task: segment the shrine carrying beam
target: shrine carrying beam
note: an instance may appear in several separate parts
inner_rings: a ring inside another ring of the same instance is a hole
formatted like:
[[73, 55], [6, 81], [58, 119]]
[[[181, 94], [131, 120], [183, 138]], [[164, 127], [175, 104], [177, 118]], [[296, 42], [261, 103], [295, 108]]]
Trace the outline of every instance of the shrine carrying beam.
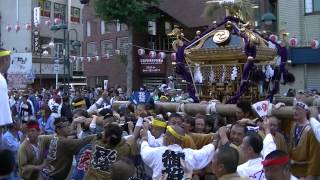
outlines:
[[[203, 114], [203, 115], [213, 113], [215, 112], [223, 116], [235, 116], [236, 110], [236, 105], [232, 104], [222, 104], [218, 103], [214, 104], [210, 104], [190, 103], [182, 104], [178, 103], [174, 103], [156, 102], [155, 105], [156, 113], [167, 112], [183, 112], [190, 115]], [[280, 119], [292, 119], [293, 113], [293, 107], [291, 106], [287, 106], [277, 109], [273, 109], [271, 113], [273, 115], [279, 118]], [[112, 106], [114, 110], [116, 110], [122, 105], [129, 104], [129, 102], [127, 101], [115, 101]]]
[[[287, 97], [279, 96], [275, 96], [274, 99], [274, 103], [282, 102], [283, 103], [289, 106], [292, 106], [293, 105], [294, 97]], [[302, 101], [309, 106], [312, 106], [313, 105], [314, 97], [305, 97], [301, 99], [303, 100]]]

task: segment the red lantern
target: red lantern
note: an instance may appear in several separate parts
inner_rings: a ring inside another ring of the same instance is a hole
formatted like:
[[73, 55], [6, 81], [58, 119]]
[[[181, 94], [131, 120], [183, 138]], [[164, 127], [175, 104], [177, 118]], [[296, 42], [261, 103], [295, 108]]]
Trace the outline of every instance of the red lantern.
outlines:
[[298, 39], [295, 37], [293, 37], [289, 39], [289, 45], [292, 47], [296, 47], [298, 44]]
[[149, 53], [149, 57], [152, 58], [156, 58], [156, 52], [154, 51], [150, 51]]
[[274, 34], [271, 34], [269, 37], [269, 39], [273, 42], [277, 42], [278, 40], [278, 36]]
[[161, 59], [165, 59], [166, 55], [164, 52], [160, 52], [159, 54], [158, 52], [158, 57]]
[[27, 23], [25, 26], [25, 27], [28, 32], [31, 28], [31, 24]]
[[18, 32], [19, 32], [21, 28], [19, 24], [18, 24], [16, 25], [15, 26], [15, 31]]
[[171, 60], [176, 61], [176, 53], [171, 53]]
[[12, 29], [12, 26], [8, 24], [6, 27], [6, 29], [9, 33]]
[[311, 41], [310, 45], [312, 49], [318, 49], [319, 47], [319, 41], [316, 39], [315, 39]]
[[145, 50], [141, 48], [142, 49], [138, 49], [138, 55], [141, 56], [145, 55]]

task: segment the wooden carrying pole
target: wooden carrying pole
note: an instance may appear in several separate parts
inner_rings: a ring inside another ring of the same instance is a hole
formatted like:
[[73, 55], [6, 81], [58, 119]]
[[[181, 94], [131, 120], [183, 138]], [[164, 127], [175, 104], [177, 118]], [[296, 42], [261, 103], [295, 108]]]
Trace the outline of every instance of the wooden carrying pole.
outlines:
[[[274, 103], [282, 102], [283, 103], [287, 105], [288, 106], [292, 106], [293, 104], [294, 99], [295, 98], [291, 97], [275, 96], [274, 99]], [[313, 97], [306, 97], [302, 99], [303, 102], [309, 106], [312, 106], [313, 105], [313, 101], [316, 99]]]
[[[223, 116], [235, 116], [236, 110], [236, 105], [232, 104], [222, 104], [218, 103], [214, 104], [210, 104], [190, 103], [184, 104], [176, 103], [172, 103], [156, 102], [155, 105], [156, 113], [165, 112], [183, 112], [190, 115], [195, 115], [199, 113], [202, 114], [209, 114], [215, 112]], [[291, 106], [286, 106], [278, 109], [273, 109], [271, 113], [273, 115], [280, 119], [292, 119], [293, 113], [293, 107]], [[128, 104], [130, 102], [128, 101], [117, 101], [113, 103], [113, 109], [116, 110], [122, 105]]]

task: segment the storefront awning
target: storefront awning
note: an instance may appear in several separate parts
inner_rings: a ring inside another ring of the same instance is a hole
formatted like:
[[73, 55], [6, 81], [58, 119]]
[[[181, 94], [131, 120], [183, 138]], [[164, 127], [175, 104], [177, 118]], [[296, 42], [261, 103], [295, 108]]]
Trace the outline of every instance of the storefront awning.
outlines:
[[313, 49], [309, 47], [298, 47], [296, 48], [289, 48], [288, 51], [288, 59], [291, 59], [293, 64], [316, 64], [320, 63], [320, 49]]

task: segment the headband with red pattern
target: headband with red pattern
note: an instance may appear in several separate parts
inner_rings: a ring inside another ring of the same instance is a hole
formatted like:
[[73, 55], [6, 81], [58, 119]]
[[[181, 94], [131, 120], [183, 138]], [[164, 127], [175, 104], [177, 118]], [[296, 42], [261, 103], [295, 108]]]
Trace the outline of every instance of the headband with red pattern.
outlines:
[[287, 163], [288, 163], [289, 159], [289, 156], [284, 156], [282, 157], [276, 158], [268, 160], [266, 160], [262, 161], [263, 166], [265, 167], [277, 165], [283, 165]]
[[27, 129], [32, 129], [33, 128], [39, 130], [40, 130], [39, 125], [35, 123], [33, 124], [27, 124]]

